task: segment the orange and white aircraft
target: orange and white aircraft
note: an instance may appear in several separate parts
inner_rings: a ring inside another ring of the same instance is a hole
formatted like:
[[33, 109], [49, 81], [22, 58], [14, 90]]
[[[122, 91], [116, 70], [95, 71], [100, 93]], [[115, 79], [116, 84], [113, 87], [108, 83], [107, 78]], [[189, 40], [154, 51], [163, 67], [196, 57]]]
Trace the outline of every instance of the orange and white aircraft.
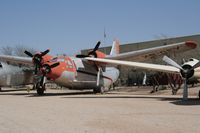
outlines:
[[119, 41], [114, 41], [110, 54], [111, 55], [107, 55], [99, 51], [100, 42], [97, 43], [94, 49], [90, 51], [87, 55], [76, 55], [76, 57], [63, 56], [59, 56], [55, 57], [48, 54], [50, 50], [33, 54], [27, 51], [24, 52], [31, 57], [20, 57], [12, 56], [0, 55], [0, 60], [6, 62], [10, 64], [25, 66], [29, 68], [34, 68], [34, 75], [39, 78], [35, 81], [34, 86], [37, 90], [37, 94], [41, 95], [44, 93], [46, 80], [47, 79], [54, 82], [59, 85], [66, 87], [70, 89], [76, 89], [80, 90], [87, 89], [92, 89], [95, 93], [99, 92], [103, 92], [106, 88], [110, 87], [118, 78], [120, 73], [116, 66], [121, 65], [133, 67], [146, 69], [154, 71], [158, 71], [175, 73], [179, 73], [181, 72], [180, 68], [172, 66], [153, 64], [147, 63], [143, 63], [128, 61], [126, 60], [142, 61], [162, 56], [169, 53], [178, 53], [197, 48], [197, 44], [191, 41], [178, 43], [140, 50], [123, 53], [119, 53]]

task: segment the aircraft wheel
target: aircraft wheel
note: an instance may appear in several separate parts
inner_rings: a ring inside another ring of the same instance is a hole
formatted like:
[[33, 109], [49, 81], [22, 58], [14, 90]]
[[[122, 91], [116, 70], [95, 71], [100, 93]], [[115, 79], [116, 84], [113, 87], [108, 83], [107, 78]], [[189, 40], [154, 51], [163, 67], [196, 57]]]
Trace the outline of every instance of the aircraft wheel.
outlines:
[[99, 89], [98, 88], [94, 88], [96, 89], [93, 89], [93, 92], [94, 94], [99, 93]]
[[200, 89], [199, 91], [199, 94], [198, 95], [200, 100]]
[[36, 86], [38, 96], [39, 95], [44, 95], [45, 86], [44, 88], [44, 86], [40, 86], [39, 82]]
[[93, 91], [96, 95], [96, 93], [100, 93], [103, 94], [104, 92], [104, 87], [99, 87], [94, 89], [93, 90]]
[[2, 88], [0, 86], [0, 91], [2, 91]]

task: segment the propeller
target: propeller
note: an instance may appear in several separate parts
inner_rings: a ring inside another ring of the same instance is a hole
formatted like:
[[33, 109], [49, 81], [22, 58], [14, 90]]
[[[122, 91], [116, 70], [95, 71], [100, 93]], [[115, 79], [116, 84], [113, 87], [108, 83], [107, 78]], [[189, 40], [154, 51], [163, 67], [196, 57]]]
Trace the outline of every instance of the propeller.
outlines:
[[24, 53], [30, 57], [33, 57], [33, 54], [27, 51], [24, 51]]
[[49, 53], [50, 50], [48, 49], [43, 52], [38, 53], [33, 55], [32, 53], [28, 51], [24, 51], [25, 54], [32, 58], [33, 62], [34, 62], [35, 68], [34, 72], [36, 75], [38, 71], [42, 64], [41, 64], [43, 57], [44, 56], [48, 53]]
[[94, 49], [90, 52], [89, 53], [88, 55], [94, 55], [95, 53], [98, 49], [101, 43], [102, 42], [98, 41]]
[[95, 57], [97, 56], [96, 53], [97, 49], [98, 50], [101, 43], [99, 40], [96, 45], [92, 51], [91, 51], [86, 55], [80, 54], [75, 56], [78, 58], [81, 58], [90, 57], [91, 55]]
[[41, 69], [41, 70], [43, 74], [43, 76], [44, 76], [49, 73], [51, 72], [52, 68], [54, 68], [60, 65], [60, 64], [61, 63], [57, 62], [51, 65], [47, 64], [45, 64], [43, 65]]
[[44, 64], [41, 68], [42, 76], [40, 82], [40, 86], [44, 86], [43, 85], [45, 81], [43, 81], [47, 78], [45, 78], [46, 74], [50, 73], [53, 67], [54, 68], [58, 66], [59, 66], [60, 63], [58, 62], [51, 65], [47, 64]]
[[166, 56], [163, 57], [163, 61], [164, 61], [168, 64], [173, 66], [179, 69], [180, 69], [180, 71], [184, 81], [184, 89], [183, 96], [183, 100], [187, 100], [188, 96], [188, 91], [187, 80], [192, 77], [194, 73], [194, 69], [200, 66], [200, 62], [196, 63], [195, 65], [191, 67], [190, 65], [185, 65], [181, 66], [177, 63], [168, 57]]
[[[99, 40], [96, 45], [92, 51], [91, 51], [86, 55], [80, 54], [75, 56], [78, 58], [80, 58], [91, 57], [91, 56], [96, 58], [97, 56], [96, 51], [98, 50], [101, 43]], [[97, 79], [96, 83], [98, 83], [95, 85], [100, 86], [100, 84], [101, 78], [100, 80], [102, 73], [102, 68], [97, 66], [98, 65], [95, 65], [97, 70]]]

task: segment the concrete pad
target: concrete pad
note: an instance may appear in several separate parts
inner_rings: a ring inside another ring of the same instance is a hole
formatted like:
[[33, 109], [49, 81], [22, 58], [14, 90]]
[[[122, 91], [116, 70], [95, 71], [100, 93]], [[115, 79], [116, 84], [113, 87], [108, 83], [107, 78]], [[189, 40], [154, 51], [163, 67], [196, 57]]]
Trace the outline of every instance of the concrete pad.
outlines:
[[179, 133], [187, 133], [189, 132], [196, 133], [200, 132], [199, 124], [200, 126], [200, 101], [194, 96], [190, 97], [191, 99], [187, 101], [181, 101], [182, 95], [174, 96], [166, 94], [161, 94], [151, 95], [147, 93], [141, 94], [136, 91], [132, 92], [120, 91], [113, 91], [103, 95], [95, 95], [90, 91], [81, 92], [61, 90], [47, 90], [46, 95], [44, 96], [37, 96], [33, 90], [29, 95], [26, 91], [4, 92], [0, 92], [0, 132], [5, 133], [56, 133], [62, 133], [66, 132], [81, 133], [131, 133], [135, 132], [140, 133], [153, 133], [157, 132], [164, 133], [170, 133], [174, 132]]

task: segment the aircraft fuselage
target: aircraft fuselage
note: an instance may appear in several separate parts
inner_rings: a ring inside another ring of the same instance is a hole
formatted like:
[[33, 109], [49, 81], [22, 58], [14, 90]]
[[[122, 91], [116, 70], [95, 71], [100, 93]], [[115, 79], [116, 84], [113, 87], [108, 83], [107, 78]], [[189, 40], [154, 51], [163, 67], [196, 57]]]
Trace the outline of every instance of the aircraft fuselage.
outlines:
[[97, 78], [98, 70], [96, 65], [91, 63], [92, 62], [83, 61], [83, 60], [79, 58], [71, 57], [63, 56], [65, 57], [60, 57], [56, 59], [55, 58], [55, 62], [60, 62], [60, 65], [55, 68], [52, 69], [51, 73], [47, 74], [46, 77], [51, 79], [53, 80], [59, 85], [66, 87], [70, 89], [76, 89], [80, 90], [87, 89], [92, 89], [97, 88], [100, 86], [107, 87], [109, 87], [118, 79], [119, 75], [119, 71], [117, 68], [111, 67], [106, 67], [102, 72], [100, 76], [99, 86], [97, 85]]
[[1, 63], [0, 68], [0, 87], [4, 87], [15, 86], [25, 85], [33, 83], [33, 76], [32, 71], [23, 69], [23, 68], [17, 66], [9, 65], [6, 63]]

